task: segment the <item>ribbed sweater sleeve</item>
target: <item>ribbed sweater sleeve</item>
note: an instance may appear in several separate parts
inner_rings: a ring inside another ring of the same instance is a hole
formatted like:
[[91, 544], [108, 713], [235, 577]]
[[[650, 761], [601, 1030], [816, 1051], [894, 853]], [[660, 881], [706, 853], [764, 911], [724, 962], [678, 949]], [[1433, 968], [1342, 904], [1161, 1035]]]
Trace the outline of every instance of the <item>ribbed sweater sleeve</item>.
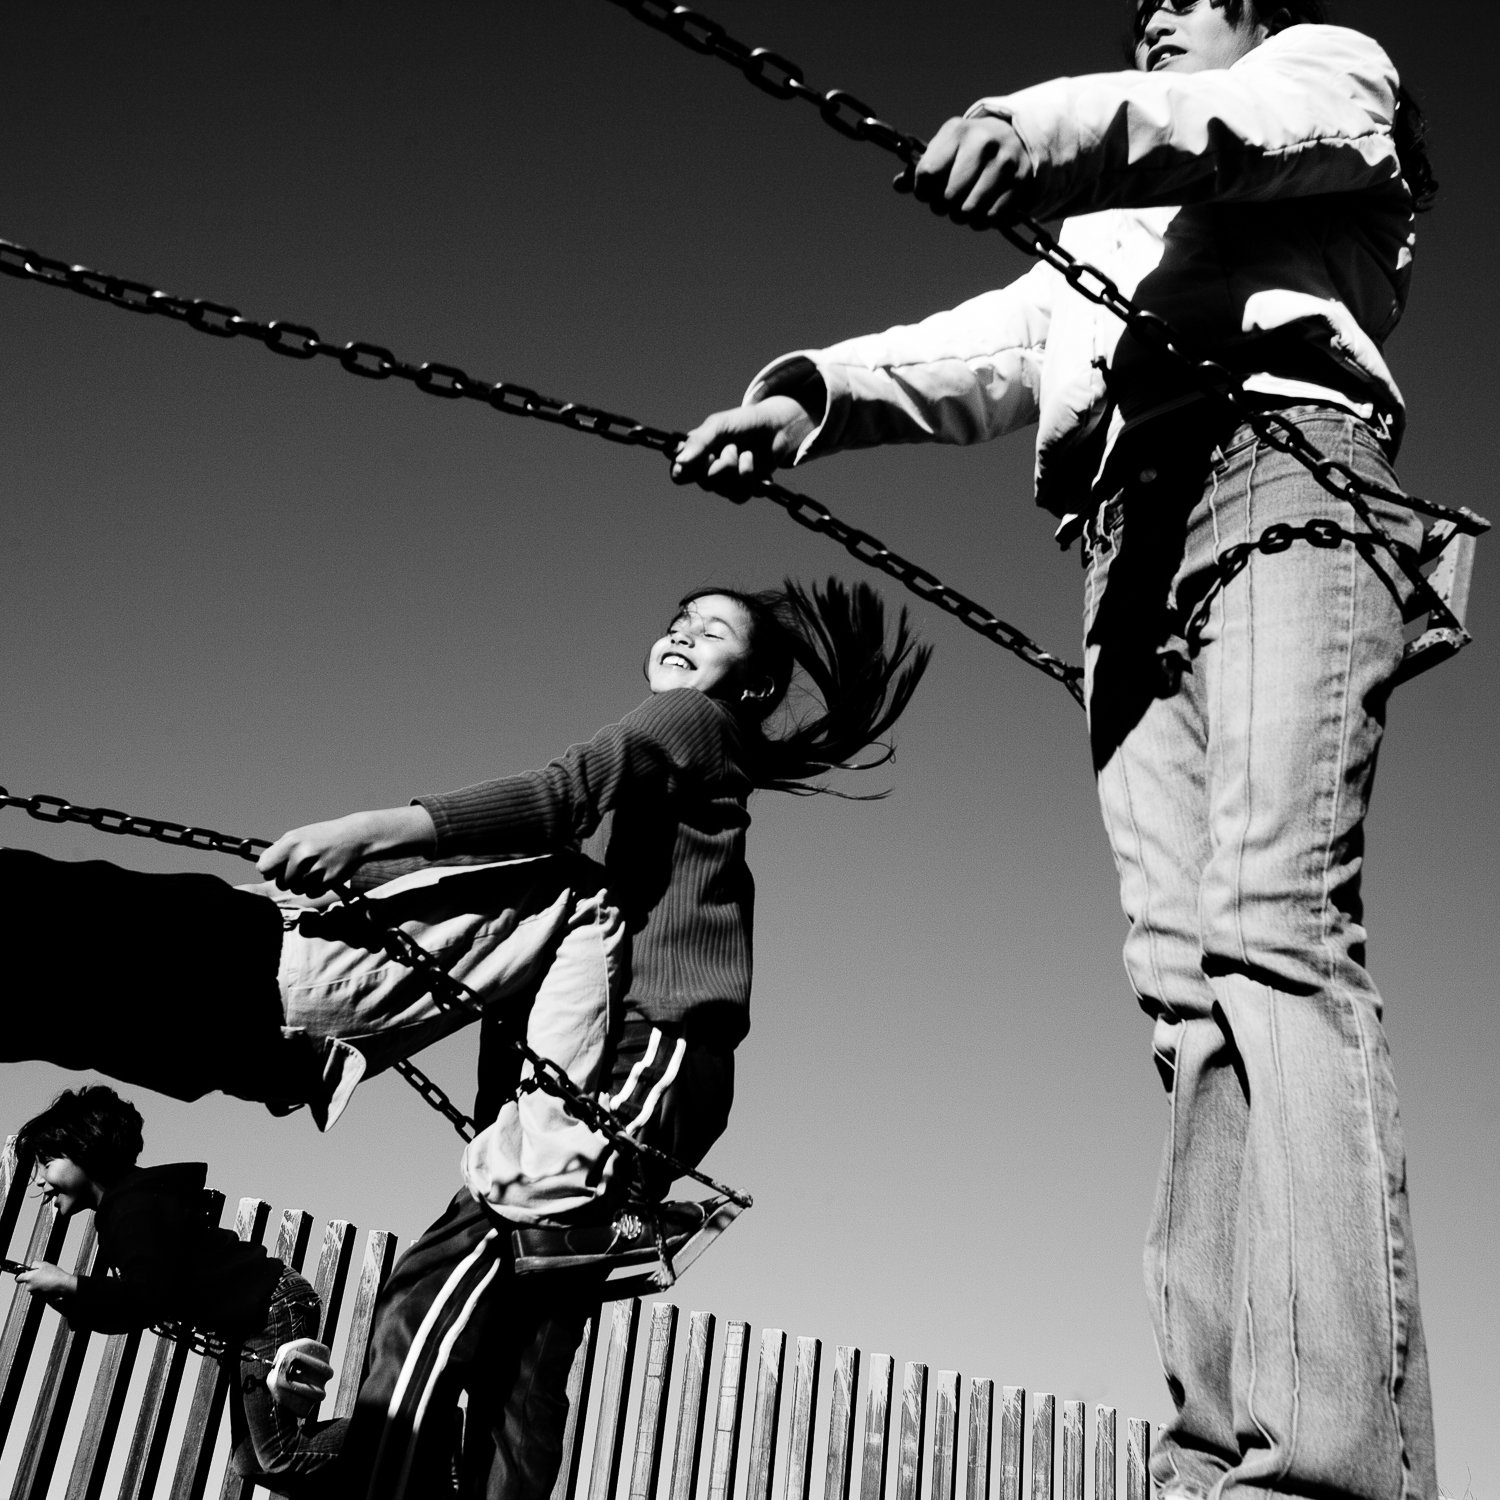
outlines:
[[724, 708], [694, 689], [678, 689], [654, 696], [585, 743], [574, 745], [544, 768], [481, 783], [449, 793], [419, 796], [416, 800], [431, 814], [437, 833], [434, 855], [439, 861], [453, 854], [523, 855], [549, 852], [576, 844], [593, 831], [605, 813], [642, 790], [671, 796], [685, 779], [717, 774], [723, 764]]

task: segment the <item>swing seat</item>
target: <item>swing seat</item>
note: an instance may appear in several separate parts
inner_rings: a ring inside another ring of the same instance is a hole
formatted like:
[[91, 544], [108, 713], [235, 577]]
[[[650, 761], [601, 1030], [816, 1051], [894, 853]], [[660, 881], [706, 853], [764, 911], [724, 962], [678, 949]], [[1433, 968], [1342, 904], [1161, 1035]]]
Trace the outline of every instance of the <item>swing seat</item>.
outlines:
[[1465, 511], [1464, 518], [1476, 524], [1464, 529], [1454, 520], [1437, 520], [1427, 529], [1418, 558], [1431, 588], [1448, 611], [1448, 620], [1422, 609], [1420, 600], [1414, 599], [1407, 616], [1409, 635], [1395, 681], [1401, 683], [1449, 659], [1472, 640], [1465, 627], [1477, 536], [1490, 523]]
[[742, 1212], [742, 1205], [723, 1195], [704, 1199], [628, 1205], [609, 1221], [558, 1228], [529, 1227], [513, 1229], [511, 1237], [517, 1275], [566, 1271], [606, 1271], [604, 1296], [609, 1300], [656, 1293], [668, 1288]]

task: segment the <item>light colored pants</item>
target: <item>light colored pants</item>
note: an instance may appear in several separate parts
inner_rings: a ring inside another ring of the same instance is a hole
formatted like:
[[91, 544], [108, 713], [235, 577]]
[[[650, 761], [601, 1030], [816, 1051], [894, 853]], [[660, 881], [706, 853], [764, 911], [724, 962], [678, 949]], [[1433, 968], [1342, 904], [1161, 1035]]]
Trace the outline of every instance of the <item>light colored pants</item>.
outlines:
[[[1130, 924], [1124, 963], [1143, 1008], [1154, 1018], [1153, 1053], [1171, 1096], [1171, 1119], [1144, 1260], [1158, 1347], [1176, 1410], [1152, 1449], [1151, 1474], [1163, 1493], [1191, 1497], [1287, 1494], [1386, 1500], [1436, 1496], [1430, 1401], [1406, 1191], [1404, 1149], [1379, 995], [1366, 969], [1360, 896], [1363, 832], [1391, 676], [1400, 659], [1406, 581], [1378, 554], [1373, 564], [1348, 543], [1324, 549], [1300, 540], [1270, 555], [1259, 554], [1215, 596], [1200, 640], [1183, 630], [1227, 546], [1259, 537], [1269, 525], [1327, 517], [1357, 531], [1351, 510], [1244, 429], [1162, 443], [1097, 517], [1090, 538], [1086, 650], [1090, 727], [1101, 803]], [[1394, 482], [1373, 434], [1354, 418], [1313, 406], [1288, 412], [1322, 450], [1386, 484]], [[1410, 512], [1376, 509], [1396, 538], [1414, 546], [1421, 528]]]
[[[375, 887], [366, 898], [372, 917], [407, 933], [477, 995], [483, 1004], [527, 1007], [526, 1040], [534, 1050], [558, 1064], [585, 1092], [596, 1092], [609, 1077], [611, 1023], [616, 1021], [627, 950], [625, 923], [602, 884], [602, 870], [581, 859], [542, 857], [475, 866], [430, 867]], [[287, 920], [278, 975], [287, 1031], [309, 1036], [324, 1050], [324, 1090], [312, 1109], [324, 1129], [335, 1121], [362, 1080], [480, 1018], [480, 1012], [441, 1006], [417, 974], [365, 939], [367, 929], [335, 908], [310, 911], [301, 899], [263, 886], [253, 889], [281, 903]], [[549, 1205], [569, 1195], [605, 1151], [605, 1143], [568, 1115], [551, 1095], [536, 1091], [505, 1107], [514, 1159], [508, 1163], [492, 1152], [492, 1170], [511, 1173], [506, 1188], [524, 1214], [533, 1194]]]

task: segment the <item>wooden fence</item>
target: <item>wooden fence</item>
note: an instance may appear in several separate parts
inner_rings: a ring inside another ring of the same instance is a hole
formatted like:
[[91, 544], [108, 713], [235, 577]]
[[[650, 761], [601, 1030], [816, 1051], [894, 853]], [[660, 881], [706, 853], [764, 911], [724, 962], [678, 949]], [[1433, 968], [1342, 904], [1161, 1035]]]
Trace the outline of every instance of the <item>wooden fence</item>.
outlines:
[[[752, 1339], [748, 1323], [726, 1319], [717, 1352], [719, 1321], [711, 1312], [691, 1312], [679, 1350], [680, 1312], [674, 1304], [628, 1300], [609, 1304], [589, 1328], [573, 1362], [565, 1463], [552, 1500], [756, 1500], [852, 1500], [875, 1500], [930, 1500], [960, 1500], [980, 1500], [1150, 1500], [1145, 1466], [1149, 1424], [1130, 1418], [1118, 1455], [1116, 1411], [1097, 1405], [1089, 1444], [1084, 1403], [1004, 1385], [984, 1378], [962, 1384], [959, 1374], [907, 1363], [895, 1413], [895, 1361], [840, 1345], [826, 1366], [820, 1339], [797, 1337], [786, 1390], [787, 1336], [774, 1328], [760, 1333], [747, 1425]], [[178, 1342], [146, 1332], [90, 1339], [16, 1287], [0, 1335], [0, 1492], [15, 1500], [145, 1500], [152, 1498], [247, 1500], [254, 1491], [225, 1470], [225, 1373]], [[352, 1410], [374, 1302], [395, 1258], [396, 1239], [386, 1231], [369, 1232], [349, 1296], [357, 1230], [335, 1219], [325, 1229], [312, 1279], [324, 1303], [322, 1338], [333, 1346], [339, 1377], [332, 1413]], [[0, 1165], [0, 1248], [17, 1259], [58, 1258], [67, 1235], [50, 1204], [39, 1207], [23, 1250], [10, 1250], [28, 1186], [8, 1141]], [[303, 1270], [313, 1229], [309, 1214], [288, 1209], [280, 1216], [275, 1253]], [[270, 1205], [246, 1197], [237, 1208], [235, 1232], [260, 1241], [270, 1222]], [[71, 1261], [80, 1274], [92, 1269], [96, 1246], [88, 1220]]]

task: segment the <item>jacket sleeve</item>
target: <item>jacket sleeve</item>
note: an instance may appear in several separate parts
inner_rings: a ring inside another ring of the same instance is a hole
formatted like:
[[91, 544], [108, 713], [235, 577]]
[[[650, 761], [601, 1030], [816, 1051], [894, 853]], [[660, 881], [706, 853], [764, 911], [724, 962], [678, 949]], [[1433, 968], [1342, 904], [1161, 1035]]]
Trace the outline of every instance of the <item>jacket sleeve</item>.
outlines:
[[744, 400], [751, 401], [821, 380], [827, 399], [821, 422], [798, 449], [797, 463], [834, 451], [902, 442], [976, 443], [1035, 422], [1042, 361], [1058, 275], [1051, 267], [1039, 263], [1015, 282], [910, 325], [779, 358], [754, 377]]
[[1300, 23], [1272, 36], [1229, 68], [1190, 73], [1130, 71], [1056, 79], [1009, 95], [979, 100], [968, 116], [992, 115], [1011, 121], [1029, 150], [1035, 175], [1024, 199], [1027, 210], [1040, 219], [1117, 207], [1179, 206], [1210, 201], [1249, 202], [1400, 186], [1400, 171], [1392, 132], [1399, 82], [1392, 62], [1374, 40], [1347, 28]]
[[172, 1317], [176, 1298], [187, 1276], [186, 1252], [193, 1229], [181, 1204], [166, 1196], [149, 1196], [122, 1208], [111, 1235], [115, 1276], [90, 1275], [79, 1278], [78, 1292], [68, 1311], [69, 1322], [107, 1334], [143, 1328], [160, 1319]]
[[437, 831], [436, 858], [467, 852], [516, 855], [543, 853], [570, 847], [591, 833], [604, 815], [639, 790], [670, 791], [686, 777], [699, 775], [722, 762], [725, 710], [694, 689], [679, 689], [653, 696], [618, 723], [605, 727], [587, 743], [576, 745], [542, 769], [479, 784], [450, 793], [416, 798], [431, 814]]

